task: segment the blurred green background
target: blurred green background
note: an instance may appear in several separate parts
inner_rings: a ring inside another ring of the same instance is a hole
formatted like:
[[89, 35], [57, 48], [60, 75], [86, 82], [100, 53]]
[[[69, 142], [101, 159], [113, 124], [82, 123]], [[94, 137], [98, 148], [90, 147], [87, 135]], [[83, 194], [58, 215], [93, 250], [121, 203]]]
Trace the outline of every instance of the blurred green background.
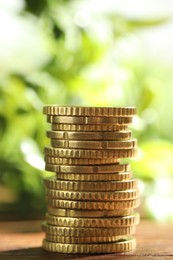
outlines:
[[173, 3], [169, 1], [125, 1], [109, 0], [105, 1], [91, 0], [80, 1], [70, 0], [8, 0], [0, 2], [0, 195], [0, 219], [15, 219], [38, 218], [42, 217], [45, 211], [44, 190], [42, 178], [50, 174], [44, 171], [43, 148], [48, 142], [45, 133], [48, 126], [42, 112], [42, 106], [46, 104], [100, 106], [137, 106], [137, 113], [132, 128], [134, 135], [139, 141], [139, 153], [137, 158], [131, 161], [134, 174], [140, 181], [140, 187], [142, 196], [141, 215], [147, 218], [153, 218], [160, 221], [173, 220], [173, 104], [173, 39], [172, 34], [173, 26], [172, 17]]

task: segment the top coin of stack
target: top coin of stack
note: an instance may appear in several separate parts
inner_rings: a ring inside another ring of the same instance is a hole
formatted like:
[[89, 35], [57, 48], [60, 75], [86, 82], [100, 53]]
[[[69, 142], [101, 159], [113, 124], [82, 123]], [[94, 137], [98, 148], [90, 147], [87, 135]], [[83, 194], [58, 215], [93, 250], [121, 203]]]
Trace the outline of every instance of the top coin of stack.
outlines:
[[[129, 164], [120, 164], [120, 159], [133, 157], [136, 152], [136, 140], [132, 138], [132, 134], [128, 127], [132, 120], [135, 113], [136, 109], [132, 107], [123, 108], [107, 107], [61, 107], [53, 105], [43, 107], [43, 113], [47, 115], [47, 121], [52, 124], [52, 130], [47, 131], [47, 137], [50, 138], [51, 147], [45, 147], [45, 156], [46, 170], [56, 172], [56, 177], [47, 179], [45, 181], [48, 212], [46, 216], [46, 223], [43, 224], [43, 228], [46, 234], [46, 238], [43, 243], [43, 247], [47, 250], [52, 251], [70, 253], [107, 253], [128, 251], [135, 248], [135, 239], [128, 237], [135, 232], [135, 226], [139, 221], [139, 216], [132, 211], [139, 205], [139, 194], [137, 184], [137, 180], [133, 179]], [[115, 219], [122, 224], [106, 226]], [[103, 222], [102, 228], [98, 224], [94, 227], [92, 223], [100, 223]], [[83, 224], [88, 221], [90, 222], [88, 227]], [[74, 226], [68, 223], [76, 223]]]

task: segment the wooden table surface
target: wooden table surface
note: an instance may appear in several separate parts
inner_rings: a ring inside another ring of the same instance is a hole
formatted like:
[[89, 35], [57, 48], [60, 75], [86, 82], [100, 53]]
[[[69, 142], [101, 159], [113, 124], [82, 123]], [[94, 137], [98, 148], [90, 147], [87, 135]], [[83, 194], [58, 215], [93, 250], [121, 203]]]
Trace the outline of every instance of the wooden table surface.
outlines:
[[173, 224], [159, 224], [151, 222], [144, 221], [138, 226], [136, 235], [137, 241], [137, 247], [136, 251], [131, 252], [123, 254], [114, 254], [92, 255], [71, 255], [52, 253], [44, 251], [41, 246], [44, 235], [40, 230], [41, 221], [27, 221], [23, 222], [0, 222], [0, 259], [4, 260], [8, 259], [13, 260], [28, 259], [45, 260], [49, 259], [54, 260], [54, 259], [59, 260], [75, 259], [86, 260], [98, 260], [129, 259], [133, 260], [140, 259], [173, 259]]

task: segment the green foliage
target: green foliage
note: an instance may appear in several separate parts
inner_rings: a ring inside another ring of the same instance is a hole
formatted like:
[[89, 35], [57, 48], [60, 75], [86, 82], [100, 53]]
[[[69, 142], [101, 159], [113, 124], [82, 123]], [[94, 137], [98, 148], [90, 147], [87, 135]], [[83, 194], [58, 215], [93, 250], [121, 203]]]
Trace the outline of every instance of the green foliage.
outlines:
[[172, 158], [173, 150], [173, 146], [171, 143], [161, 140], [149, 140], [148, 142], [146, 141], [142, 143], [140, 143], [140, 146], [139, 153], [137, 161], [139, 163], [134, 163], [134, 172], [138, 173], [138, 177], [141, 179], [147, 179], [151, 181], [153, 181], [160, 178], [166, 178], [173, 174], [173, 167]]
[[[172, 131], [165, 130], [162, 120], [166, 121], [163, 108], [160, 104], [165, 93], [165, 84], [169, 81], [167, 87], [171, 90], [172, 78], [161, 64], [156, 64], [147, 60], [142, 53], [142, 47], [135, 34], [144, 28], [162, 24], [167, 18], [151, 20], [135, 20], [112, 13], [103, 15], [98, 14], [80, 13], [79, 2], [74, 1], [26, 0], [26, 7], [15, 16], [20, 17], [37, 28], [40, 36], [35, 35], [35, 40], [39, 41], [43, 54], [40, 51], [40, 63], [37, 56], [32, 60], [34, 69], [28, 69], [28, 63], [22, 63], [22, 70], [15, 69], [0, 75], [0, 177], [1, 185], [13, 191], [15, 200], [1, 203], [0, 211], [13, 209], [14, 214], [18, 213], [21, 217], [33, 217], [34, 213], [28, 216], [28, 212], [35, 212], [35, 215], [44, 212], [44, 191], [41, 178], [48, 175], [43, 169], [43, 148], [48, 142], [45, 136], [45, 131], [48, 127], [42, 114], [42, 105], [54, 103], [61, 105], [95, 105], [106, 106], [110, 105], [117, 106], [137, 106], [138, 116], [134, 124], [134, 135], [138, 138], [142, 156], [138, 162], [133, 161], [133, 166], [136, 176], [147, 183], [153, 183], [157, 177], [163, 174], [170, 176], [173, 170], [172, 159], [173, 145], [167, 142], [172, 139]], [[38, 54], [40, 50], [32, 49], [32, 45], [25, 52]], [[14, 65], [20, 61], [20, 56], [10, 60]], [[171, 113], [168, 104], [164, 104], [168, 111], [167, 116]], [[154, 139], [161, 139], [161, 141], [151, 141]]]
[[27, 0], [25, 1], [26, 3], [26, 10], [36, 15], [40, 15], [41, 13], [45, 11], [48, 6], [47, 0], [40, 0], [42, 1], [38, 0], [37, 1], [31, 0]]

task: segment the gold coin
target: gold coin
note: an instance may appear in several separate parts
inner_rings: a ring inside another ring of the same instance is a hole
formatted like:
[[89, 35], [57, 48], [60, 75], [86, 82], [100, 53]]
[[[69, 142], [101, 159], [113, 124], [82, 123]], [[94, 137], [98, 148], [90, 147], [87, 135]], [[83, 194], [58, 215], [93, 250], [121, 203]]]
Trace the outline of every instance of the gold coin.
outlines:
[[82, 218], [80, 217], [91, 218], [96, 217], [100, 218], [115, 217], [119, 217], [126, 216], [134, 214], [133, 209], [122, 210], [118, 209], [120, 210], [107, 211], [95, 210], [94, 211], [90, 210], [77, 210], [61, 209], [53, 208], [49, 206], [47, 208], [49, 214], [56, 216], [65, 217], [73, 217]]
[[132, 239], [122, 240], [110, 243], [89, 244], [65, 244], [50, 242], [45, 239], [43, 241], [43, 249], [47, 250], [47, 251], [63, 253], [85, 254], [91, 254], [98, 253], [96, 254], [107, 253], [117, 253], [130, 251], [135, 249], [136, 247], [136, 241], [133, 237]]
[[52, 147], [66, 148], [75, 149], [92, 149], [93, 147], [96, 149], [129, 149], [136, 148], [137, 142], [136, 140], [120, 141], [75, 141], [51, 139], [51, 143]]
[[122, 171], [122, 169], [126, 171], [127, 164], [122, 164], [117, 163], [117, 164], [100, 165], [88, 166], [78, 165], [80, 166], [62, 165], [56, 165], [46, 164], [46, 170], [54, 171], [58, 173], [85, 173], [83, 174], [90, 173], [110, 173], [115, 173], [121, 171]]
[[66, 124], [84, 124], [90, 125], [95, 124], [93, 125], [100, 124], [104, 124], [102, 125], [108, 124], [112, 124], [110, 125], [117, 124], [128, 124], [132, 123], [133, 117], [97, 117], [78, 116], [59, 116], [47, 115], [47, 122], [51, 123]]
[[47, 137], [54, 139], [67, 140], [106, 140], [127, 140], [131, 138], [132, 136], [131, 131], [107, 132], [78, 132], [60, 131], [47, 131]]
[[102, 237], [96, 236], [97, 237], [92, 236], [86, 237], [87, 236], [82, 237], [64, 236], [58, 236], [54, 235], [46, 234], [46, 240], [50, 242], [60, 243], [67, 244], [67, 243], [72, 244], [82, 244], [99, 243], [105, 243], [118, 241], [126, 238], [126, 236], [109, 236], [105, 237], [101, 236]]
[[107, 150], [102, 149], [98, 150], [93, 150], [75, 149], [67, 149], [59, 148], [45, 147], [45, 155], [54, 157], [77, 158], [84, 158], [99, 159], [118, 158], [127, 158], [135, 156], [136, 152], [136, 149], [115, 149], [111, 150], [107, 149]]
[[115, 163], [119, 162], [119, 159], [115, 158], [101, 159], [81, 158], [65, 158], [53, 157], [45, 156], [44, 158], [45, 162], [49, 164], [60, 165], [99, 165], [104, 164]]
[[139, 197], [139, 189], [121, 191], [105, 192], [95, 192], [71, 191], [66, 191], [51, 189], [46, 189], [46, 195], [50, 198], [54, 198], [62, 200], [67, 200], [94, 201], [113, 201], [130, 200], [135, 199]]
[[140, 224], [139, 223], [140, 218], [138, 213], [122, 217], [118, 217], [100, 218], [86, 218], [64, 217], [60, 217], [52, 215], [51, 215], [47, 213], [46, 216], [46, 222], [50, 225], [66, 227], [86, 227], [84, 228], [91, 227], [100, 228], [105, 227], [109, 228], [116, 227], [123, 227], [128, 226]]
[[46, 222], [43, 222], [42, 224], [42, 228], [45, 233], [48, 234], [60, 236], [71, 236], [75, 237], [76, 236], [80, 237], [89, 236], [115, 236], [126, 235], [130, 235], [134, 234], [136, 230], [136, 226], [135, 225], [124, 227], [106, 228], [83, 228], [64, 227], [53, 226], [51, 225], [46, 224]]
[[77, 132], [86, 131], [104, 131], [126, 131], [128, 129], [128, 125], [95, 125], [97, 124], [91, 125], [85, 125], [77, 124], [79, 125], [71, 124], [60, 124], [52, 123], [52, 130], [59, 131], [79, 131]]
[[88, 210], [105, 210], [126, 209], [133, 208], [133, 209], [138, 207], [140, 203], [140, 200], [138, 199], [129, 200], [115, 201], [75, 201], [65, 200], [55, 199], [47, 197], [46, 200], [48, 205], [52, 207], [59, 208], [71, 209]]
[[66, 181], [58, 180], [54, 177], [45, 179], [44, 180], [46, 188], [51, 189], [61, 190], [72, 191], [117, 191], [129, 190], [138, 188], [138, 183], [137, 179], [134, 179], [122, 181], [111, 181], [105, 182], [107, 181], [101, 182], [88, 182]]
[[47, 115], [51, 115], [68, 116], [107, 116], [111, 117], [120, 116], [132, 116], [136, 114], [136, 108], [134, 107], [77, 107], [73, 106], [73, 107], [66, 106], [48, 105], [43, 107], [43, 113]]
[[57, 179], [61, 180], [78, 181], [92, 181], [90, 182], [97, 181], [122, 181], [131, 179], [133, 176], [132, 172], [128, 171], [127, 172], [123, 172], [108, 174], [74, 174], [58, 173], [56, 174], [57, 178]]
[[[115, 170], [114, 173], [111, 168], [110, 166], [110, 171], [111, 172], [106, 172], [106, 169], [105, 172], [89, 172], [92, 170], [88, 168], [86, 168], [86, 172], [84, 168], [84, 167], [90, 167], [88, 166], [94, 167], [94, 166], [96, 167], [100, 165], [93, 165], [95, 166], [87, 165], [60, 165], [50, 164], [46, 163], [45, 166], [45, 168], [46, 170], [58, 173], [66, 173], [83, 174], [96, 174], [94, 173], [102, 174], [100, 173], [109, 174], [115, 173], [119, 172]], [[108, 164], [111, 166], [112, 165], [116, 165], [114, 164]], [[104, 166], [106, 165], [102, 165], [100, 166]], [[74, 168], [77, 167], [79, 168]], [[96, 170], [98, 169], [93, 169]]]

